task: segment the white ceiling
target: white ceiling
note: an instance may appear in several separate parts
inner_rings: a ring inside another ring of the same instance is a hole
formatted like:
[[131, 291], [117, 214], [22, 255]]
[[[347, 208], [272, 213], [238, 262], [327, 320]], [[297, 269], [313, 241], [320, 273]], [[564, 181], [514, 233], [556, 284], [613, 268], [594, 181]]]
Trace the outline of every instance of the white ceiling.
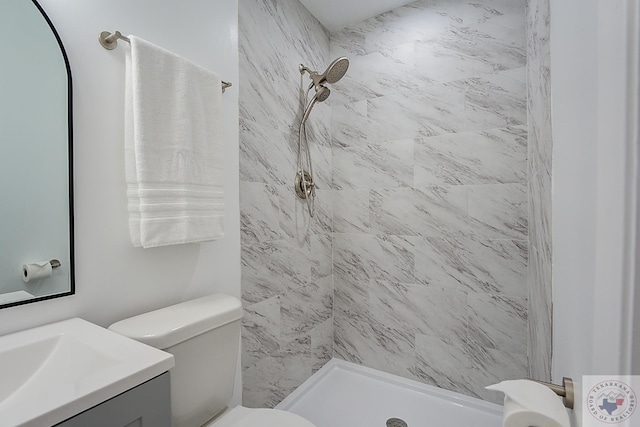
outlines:
[[416, 0], [300, 0], [305, 6], [328, 30], [333, 31], [338, 30], [347, 26], [377, 15], [403, 5], [411, 3]]

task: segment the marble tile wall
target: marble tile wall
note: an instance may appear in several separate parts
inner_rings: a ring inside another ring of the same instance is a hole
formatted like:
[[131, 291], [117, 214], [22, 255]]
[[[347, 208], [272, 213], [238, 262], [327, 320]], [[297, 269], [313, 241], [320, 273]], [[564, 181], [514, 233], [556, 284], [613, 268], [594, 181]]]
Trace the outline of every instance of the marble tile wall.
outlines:
[[333, 197], [334, 353], [339, 358], [499, 403], [503, 395], [484, 390], [484, 386], [504, 379], [523, 378], [527, 373], [529, 223], [528, 152], [525, 0], [421, 0], [331, 34], [330, 56], [348, 55], [352, 64], [346, 76], [331, 88], [332, 123]]
[[[525, 0], [425, 0], [387, 12], [330, 36], [296, 0], [239, 0], [242, 264], [244, 405], [272, 407], [334, 355], [341, 358], [492, 401], [500, 401], [502, 397], [485, 390], [483, 385], [528, 374], [545, 379], [550, 365], [550, 148], [548, 106], [548, 4], [543, 0], [528, 0], [525, 25]], [[293, 197], [290, 181], [295, 172], [297, 125], [302, 111], [301, 88], [307, 85], [296, 70], [299, 62], [321, 70], [337, 55], [349, 56], [352, 66], [343, 80], [333, 86], [329, 101], [314, 108], [311, 131], [319, 190], [318, 212], [311, 222], [301, 202]]]
[[297, 0], [239, 0], [240, 203], [241, 219], [242, 299], [244, 310], [242, 339], [243, 404], [250, 407], [273, 407], [331, 358], [333, 353], [332, 215], [331, 211], [332, 161], [329, 129], [331, 112], [328, 105], [320, 104], [315, 107], [308, 128], [312, 146], [318, 198], [316, 216], [310, 222], [304, 203], [295, 197], [293, 187], [296, 165], [298, 126], [303, 109], [301, 89], [309, 82], [301, 77], [297, 66], [301, 63], [320, 70], [329, 64], [329, 36], [323, 28]]
[[550, 11], [549, 0], [527, 0], [526, 10], [527, 22], [527, 75], [529, 151], [527, 166], [529, 178], [529, 250], [530, 256], [528, 277], [529, 281], [529, 324], [528, 339], [529, 375], [534, 378], [551, 381], [552, 333], [552, 260], [551, 231], [552, 137], [550, 79]]

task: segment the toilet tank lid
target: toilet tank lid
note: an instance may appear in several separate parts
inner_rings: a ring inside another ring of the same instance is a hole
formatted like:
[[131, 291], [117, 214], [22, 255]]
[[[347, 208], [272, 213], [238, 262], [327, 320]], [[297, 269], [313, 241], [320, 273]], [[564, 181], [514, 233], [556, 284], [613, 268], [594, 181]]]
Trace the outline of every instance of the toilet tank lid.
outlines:
[[108, 329], [159, 349], [166, 349], [179, 343], [210, 330], [238, 320], [242, 318], [242, 304], [237, 298], [223, 294], [214, 294], [149, 312], [114, 323]]

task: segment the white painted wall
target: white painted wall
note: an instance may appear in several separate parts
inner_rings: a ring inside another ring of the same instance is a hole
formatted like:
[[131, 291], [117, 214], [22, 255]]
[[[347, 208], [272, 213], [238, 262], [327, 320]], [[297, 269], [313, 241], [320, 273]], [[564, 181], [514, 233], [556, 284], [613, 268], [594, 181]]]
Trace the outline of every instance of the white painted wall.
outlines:
[[[590, 369], [589, 355], [592, 347], [592, 335], [588, 332], [593, 322], [593, 292], [595, 281], [596, 178], [595, 173], [597, 161], [597, 96], [594, 85], [597, 80], [597, 67], [595, 22], [597, 0], [581, 0], [582, 7], [577, 7], [577, 1], [551, 0], [551, 70], [552, 74], [553, 148], [553, 297], [554, 310], [553, 369], [552, 377], [555, 381], [563, 376], [579, 376]], [[575, 330], [584, 332], [574, 335]]]
[[[629, 67], [630, 52], [627, 42], [631, 39], [629, 14], [638, 12], [631, 7], [633, 0], [551, 0], [551, 60], [553, 127], [553, 254], [554, 282], [553, 379], [558, 383], [563, 376], [573, 377], [580, 391], [581, 375], [626, 373], [623, 355], [630, 329], [624, 308], [631, 288], [627, 272], [629, 222], [630, 212], [629, 199], [639, 189], [628, 160], [632, 143], [626, 131], [629, 127], [627, 113], [629, 76], [638, 71]], [[580, 426], [581, 397], [579, 392], [574, 422]]]
[[[222, 0], [152, 0], [93, 2], [82, 0], [40, 0], [41, 4], [54, 23], [64, 43], [70, 60], [73, 78], [74, 104], [76, 258], [76, 296], [0, 310], [0, 335], [71, 317], [78, 316], [103, 326], [132, 315], [214, 292], [224, 292], [240, 297], [240, 279], [238, 140], [238, 97], [237, 2]], [[125, 34], [134, 34], [182, 55], [217, 73], [235, 85], [223, 95], [225, 148], [226, 237], [218, 242], [149, 249], [133, 248], [129, 238], [124, 173], [123, 130], [124, 59], [126, 46], [108, 52], [97, 41], [98, 33], [105, 30], [119, 30]]]

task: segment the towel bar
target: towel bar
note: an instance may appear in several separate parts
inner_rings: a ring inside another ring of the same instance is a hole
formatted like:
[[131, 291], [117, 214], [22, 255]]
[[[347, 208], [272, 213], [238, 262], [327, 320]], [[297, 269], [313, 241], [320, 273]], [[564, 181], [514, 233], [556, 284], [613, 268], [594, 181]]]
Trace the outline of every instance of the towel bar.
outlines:
[[[130, 44], [130, 39], [124, 36], [118, 31], [111, 33], [107, 31], [102, 31], [99, 36], [99, 42], [104, 48], [108, 50], [114, 50], [117, 46], [117, 40], [119, 39], [124, 41]], [[232, 86], [232, 83], [223, 81], [221, 83], [222, 89], [222, 93], [224, 93], [226, 89]]]

